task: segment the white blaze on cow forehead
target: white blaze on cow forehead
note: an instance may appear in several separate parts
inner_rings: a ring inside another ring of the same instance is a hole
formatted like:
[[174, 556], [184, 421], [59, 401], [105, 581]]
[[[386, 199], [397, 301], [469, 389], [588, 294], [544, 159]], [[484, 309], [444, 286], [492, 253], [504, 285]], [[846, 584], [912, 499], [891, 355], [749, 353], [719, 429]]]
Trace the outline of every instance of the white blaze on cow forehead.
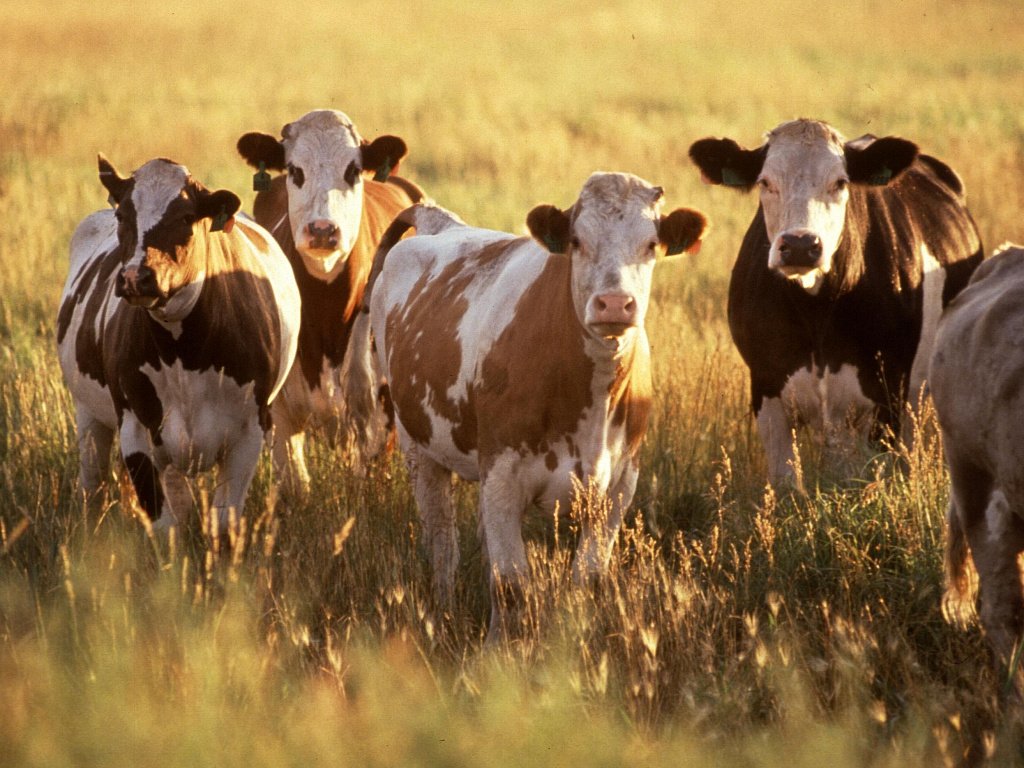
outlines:
[[[844, 137], [828, 124], [815, 121], [800, 120], [783, 124], [768, 134], [768, 147], [759, 180], [761, 201], [767, 234], [771, 243], [768, 267], [781, 271], [812, 293], [817, 291], [822, 277], [830, 271], [832, 258], [840, 243], [849, 197], [845, 160]], [[786, 236], [816, 238], [820, 256], [814, 264], [806, 257], [795, 260], [785, 258], [783, 240]]]
[[151, 160], [142, 166], [133, 174], [134, 186], [131, 197], [136, 213], [137, 230], [140, 238], [160, 221], [171, 201], [180, 197], [190, 175], [188, 169], [183, 166], [163, 160]]
[[573, 233], [584, 247], [597, 254], [617, 261], [628, 262], [634, 261], [638, 254], [649, 256], [645, 250], [647, 244], [658, 236], [656, 224], [662, 202], [663, 191], [636, 176], [620, 173], [595, 173], [588, 180], [581, 191], [576, 207]]
[[[573, 262], [573, 298], [579, 318], [585, 325], [622, 322], [629, 326], [642, 326], [646, 312], [656, 254], [649, 246], [657, 240], [657, 222], [663, 194], [661, 189], [635, 176], [618, 173], [599, 173], [591, 176], [584, 186], [575, 207], [573, 233], [584, 256]], [[620, 303], [624, 311], [607, 315], [605, 308], [609, 300]]]
[[[324, 262], [308, 264], [314, 274], [321, 276], [331, 273], [340, 258], [350, 253], [357, 239], [363, 207], [362, 184], [361, 169], [361, 137], [350, 119], [342, 112], [331, 110], [317, 110], [284, 127], [282, 140], [291, 180], [288, 189], [288, 205], [294, 241], [303, 255], [314, 255]], [[332, 223], [337, 229], [335, 247], [331, 252], [311, 242], [307, 227], [317, 222], [321, 229]]]

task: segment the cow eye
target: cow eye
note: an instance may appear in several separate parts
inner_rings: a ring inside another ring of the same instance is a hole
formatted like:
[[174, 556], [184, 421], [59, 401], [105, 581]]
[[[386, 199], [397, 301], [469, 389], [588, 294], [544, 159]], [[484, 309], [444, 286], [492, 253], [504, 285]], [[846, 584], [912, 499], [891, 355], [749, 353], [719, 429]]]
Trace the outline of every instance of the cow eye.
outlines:
[[361, 169], [356, 165], [355, 161], [352, 161], [345, 170], [344, 177], [345, 182], [350, 186], [354, 186], [358, 180]]
[[837, 194], [841, 192], [847, 188], [849, 184], [849, 180], [845, 178], [840, 178], [835, 181], [833, 185], [832, 191]]
[[579, 249], [581, 245], [579, 238], [575, 236], [573, 236], [570, 241], [570, 244], [573, 249]]
[[296, 186], [300, 188], [304, 185], [304, 173], [302, 169], [297, 167], [288, 162], [287, 167], [289, 177]]
[[764, 178], [760, 178], [757, 180], [757, 184], [762, 191], [770, 193], [774, 192], [774, 187], [768, 179]]

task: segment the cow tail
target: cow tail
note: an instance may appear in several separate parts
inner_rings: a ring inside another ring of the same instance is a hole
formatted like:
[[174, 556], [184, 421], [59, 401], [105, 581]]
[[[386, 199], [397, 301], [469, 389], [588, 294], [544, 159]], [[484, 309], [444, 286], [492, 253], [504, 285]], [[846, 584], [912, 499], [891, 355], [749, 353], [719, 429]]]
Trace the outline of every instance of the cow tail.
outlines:
[[966, 536], [954, 502], [951, 498], [947, 512], [947, 535], [945, 555], [946, 591], [943, 600], [943, 614], [948, 621], [961, 625], [967, 624], [973, 613], [973, 599], [976, 592], [977, 579], [972, 566]]

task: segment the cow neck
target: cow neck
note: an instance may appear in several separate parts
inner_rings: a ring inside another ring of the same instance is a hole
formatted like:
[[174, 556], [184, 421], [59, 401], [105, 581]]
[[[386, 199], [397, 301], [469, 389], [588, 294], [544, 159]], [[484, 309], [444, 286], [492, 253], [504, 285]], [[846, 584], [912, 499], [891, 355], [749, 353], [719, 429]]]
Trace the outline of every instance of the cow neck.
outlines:
[[305, 379], [311, 388], [318, 388], [325, 360], [331, 368], [342, 364], [357, 311], [360, 306], [373, 255], [369, 246], [372, 240], [365, 214], [360, 220], [360, 230], [353, 250], [336, 268], [330, 276], [312, 272], [307, 266], [307, 259], [296, 248], [291, 234], [290, 223], [286, 218], [274, 234], [282, 244], [292, 266], [302, 301], [298, 353], [298, 361]]
[[[175, 290], [162, 305], [145, 310], [152, 321], [171, 333], [173, 340], [177, 341], [182, 331], [182, 323], [196, 310], [209, 274], [223, 274], [237, 267], [232, 263], [224, 247], [226, 238], [234, 238], [238, 235], [225, 233], [219, 234], [210, 232], [210, 219], [201, 219], [195, 226], [193, 237], [188, 244], [187, 267], [182, 271], [187, 281]], [[205, 312], [229, 312], [229, 307], [219, 308], [207, 306]]]
[[638, 383], [649, 390], [650, 367], [649, 362], [649, 350], [645, 330], [642, 326], [629, 330], [621, 337], [609, 338], [595, 336], [579, 318], [573, 301], [571, 259], [567, 259], [568, 267], [565, 271], [562, 293], [565, 299], [557, 303], [566, 308], [566, 316], [563, 322], [582, 337], [582, 349], [592, 366], [592, 385], [595, 393], [607, 393], [605, 410], [608, 415], [623, 407], [631, 398], [631, 392]]

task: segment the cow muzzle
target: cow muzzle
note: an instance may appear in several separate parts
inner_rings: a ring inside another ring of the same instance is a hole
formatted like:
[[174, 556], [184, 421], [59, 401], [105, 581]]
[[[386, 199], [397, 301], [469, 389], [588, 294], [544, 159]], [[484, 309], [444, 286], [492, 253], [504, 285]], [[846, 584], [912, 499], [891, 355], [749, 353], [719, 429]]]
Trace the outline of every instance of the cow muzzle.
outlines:
[[813, 232], [798, 230], [784, 233], [780, 235], [777, 245], [779, 257], [779, 270], [788, 275], [798, 274], [820, 268], [823, 254], [823, 246], [820, 237]]
[[304, 233], [304, 249], [314, 255], [317, 251], [326, 254], [332, 253], [338, 249], [340, 241], [340, 227], [330, 220], [315, 220], [306, 225]]
[[636, 300], [632, 295], [624, 293], [607, 293], [596, 295], [591, 298], [588, 325], [600, 335], [606, 337], [617, 337], [622, 335], [629, 329], [636, 326], [638, 321], [638, 308]]
[[157, 283], [156, 274], [152, 268], [144, 266], [127, 266], [120, 270], [115, 281], [115, 295], [133, 305], [148, 308], [154, 307], [166, 300], [166, 296]]

